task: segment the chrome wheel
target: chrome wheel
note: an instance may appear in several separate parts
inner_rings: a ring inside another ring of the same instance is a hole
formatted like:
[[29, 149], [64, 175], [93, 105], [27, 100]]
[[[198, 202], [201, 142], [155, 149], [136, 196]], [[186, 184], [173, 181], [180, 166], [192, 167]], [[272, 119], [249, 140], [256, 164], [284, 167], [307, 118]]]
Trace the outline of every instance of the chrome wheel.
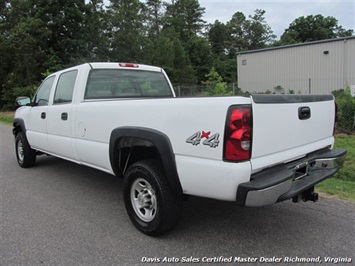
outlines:
[[150, 184], [146, 180], [142, 178], [138, 178], [138, 179], [134, 181], [131, 187], [130, 194], [131, 202], [134, 210], [136, 214], [142, 221], [147, 222], [151, 222], [155, 218], [157, 211], [157, 203], [156, 199], [155, 192]]
[[123, 185], [124, 185], [124, 200], [128, 215], [135, 226], [142, 232], [151, 236], [159, 236], [171, 230], [178, 223], [182, 208], [182, 197], [178, 194], [171, 191], [163, 174], [161, 162], [154, 160], [146, 160], [136, 162], [129, 167], [125, 174]]
[[18, 163], [20, 167], [25, 168], [31, 167], [35, 165], [36, 161], [36, 151], [31, 148], [28, 142], [24, 133], [22, 132], [18, 132], [15, 137], [15, 148], [16, 158]]
[[22, 140], [20, 139], [17, 143], [17, 153], [19, 162], [22, 163], [24, 160], [24, 149]]

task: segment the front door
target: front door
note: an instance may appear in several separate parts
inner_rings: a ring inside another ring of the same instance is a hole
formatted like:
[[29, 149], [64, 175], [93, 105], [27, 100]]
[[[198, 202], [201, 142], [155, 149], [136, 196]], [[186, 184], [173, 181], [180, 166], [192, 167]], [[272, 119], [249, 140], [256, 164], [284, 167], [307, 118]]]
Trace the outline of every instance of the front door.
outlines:
[[33, 106], [30, 110], [28, 119], [29, 123], [25, 125], [26, 127], [26, 135], [32, 148], [38, 150], [44, 151], [44, 152], [48, 151], [47, 127], [48, 113], [47, 115], [48, 108], [48, 104], [51, 90], [54, 82], [55, 76], [51, 76], [44, 80], [39, 88], [33, 100]]

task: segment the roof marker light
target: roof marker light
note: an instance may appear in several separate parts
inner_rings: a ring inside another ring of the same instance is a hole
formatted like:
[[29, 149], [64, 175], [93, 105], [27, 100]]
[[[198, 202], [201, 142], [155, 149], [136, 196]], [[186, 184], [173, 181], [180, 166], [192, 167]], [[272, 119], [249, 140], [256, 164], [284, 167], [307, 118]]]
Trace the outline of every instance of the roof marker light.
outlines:
[[128, 63], [119, 63], [119, 66], [122, 67], [138, 68], [139, 68], [139, 65], [138, 64]]

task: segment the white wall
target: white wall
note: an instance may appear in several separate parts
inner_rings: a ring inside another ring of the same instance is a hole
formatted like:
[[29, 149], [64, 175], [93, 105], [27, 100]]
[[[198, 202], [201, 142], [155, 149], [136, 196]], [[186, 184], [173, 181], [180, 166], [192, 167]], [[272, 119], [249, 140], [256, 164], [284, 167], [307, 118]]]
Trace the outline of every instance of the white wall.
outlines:
[[268, 90], [277, 93], [274, 88], [279, 85], [285, 89], [282, 92], [288, 93], [290, 89], [297, 93], [309, 93], [309, 88], [311, 88], [311, 93], [328, 93], [334, 90], [343, 88], [347, 85], [355, 85], [355, 37], [348, 39], [341, 39], [334, 41], [311, 43], [304, 45], [285, 46], [281, 48], [274, 48], [242, 53], [237, 56], [238, 72], [238, 85], [243, 91], [256, 92], [264, 92]]

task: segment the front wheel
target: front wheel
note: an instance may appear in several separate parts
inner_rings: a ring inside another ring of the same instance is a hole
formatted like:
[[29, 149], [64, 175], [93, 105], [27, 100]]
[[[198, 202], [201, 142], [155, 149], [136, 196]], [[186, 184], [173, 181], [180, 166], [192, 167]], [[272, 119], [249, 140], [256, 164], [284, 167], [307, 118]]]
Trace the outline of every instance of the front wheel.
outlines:
[[151, 160], [134, 163], [127, 171], [124, 180], [124, 200], [128, 215], [135, 226], [142, 232], [148, 235], [155, 236], [161, 235], [172, 229], [177, 223], [181, 214], [182, 206], [182, 197], [172, 192], [165, 179], [163, 173], [162, 168], [158, 162]]
[[23, 132], [19, 132], [16, 134], [15, 141], [15, 145], [17, 161], [20, 167], [25, 168], [34, 166], [36, 162], [36, 151], [31, 148], [26, 138], [25, 137]]

